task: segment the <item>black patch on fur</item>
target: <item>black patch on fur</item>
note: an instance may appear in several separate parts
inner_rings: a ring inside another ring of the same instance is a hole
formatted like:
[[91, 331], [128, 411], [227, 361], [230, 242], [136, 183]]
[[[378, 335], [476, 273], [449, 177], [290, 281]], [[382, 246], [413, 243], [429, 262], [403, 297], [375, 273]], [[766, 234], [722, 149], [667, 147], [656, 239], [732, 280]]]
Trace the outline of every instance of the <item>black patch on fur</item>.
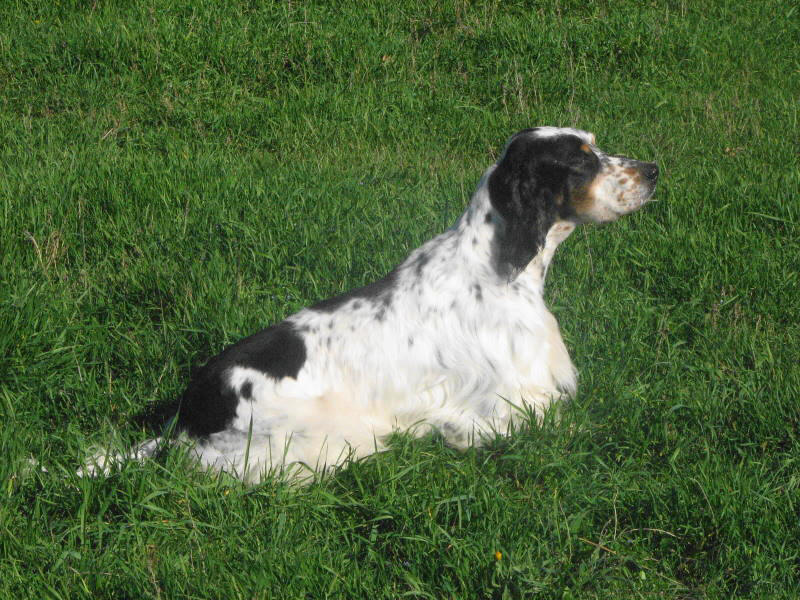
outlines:
[[429, 262], [430, 258], [429, 254], [425, 252], [420, 252], [414, 260], [414, 262], [410, 265], [414, 268], [415, 276], [419, 277], [425, 265]]
[[311, 310], [328, 313], [334, 312], [349, 301], [358, 298], [362, 298], [387, 307], [391, 304], [391, 299], [396, 284], [397, 274], [395, 269], [383, 278], [366, 286], [352, 290], [344, 294], [328, 299], [322, 301], [310, 307]]
[[[234, 418], [240, 395], [227, 383], [229, 369], [236, 367], [253, 368], [277, 380], [286, 377], [296, 377], [306, 360], [306, 344], [291, 323], [282, 322], [237, 342], [209, 361], [193, 375], [182, 397], [179, 411], [178, 428], [194, 436], [202, 438], [226, 428]], [[243, 394], [248, 381], [241, 389]]]
[[457, 442], [462, 442], [466, 436], [464, 431], [459, 427], [455, 424], [451, 422], [445, 422], [442, 426], [442, 433], [446, 439], [450, 439]]
[[481, 303], [482, 299], [482, 288], [479, 283], [475, 283], [472, 285], [472, 289], [475, 295], [476, 301]]
[[242, 340], [227, 349], [223, 354], [229, 355], [233, 366], [243, 366], [253, 368], [260, 371], [277, 380], [286, 377], [296, 378], [306, 359], [306, 348], [305, 343], [291, 323], [282, 322]]
[[240, 393], [241, 397], [247, 400], [252, 400], [252, 390], [253, 386], [251, 381], [247, 381], [241, 386]]
[[488, 186], [491, 205], [503, 219], [497, 223], [492, 243], [492, 250], [494, 267], [500, 276], [512, 281], [543, 248], [547, 232], [557, 219], [571, 217], [571, 193], [595, 177], [600, 167], [597, 157], [579, 150], [584, 141], [574, 135], [565, 135], [537, 138], [534, 130], [526, 130], [517, 134], [511, 139], [502, 158], [489, 178]]

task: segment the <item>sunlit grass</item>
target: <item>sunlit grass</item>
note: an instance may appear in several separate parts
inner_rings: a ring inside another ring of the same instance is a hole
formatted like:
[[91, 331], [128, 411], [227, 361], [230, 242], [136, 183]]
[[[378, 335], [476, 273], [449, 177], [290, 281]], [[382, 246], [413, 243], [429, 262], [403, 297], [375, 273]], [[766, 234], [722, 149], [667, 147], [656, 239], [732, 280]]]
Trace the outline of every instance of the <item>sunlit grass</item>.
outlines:
[[[330, 4], [193, 1], [122, 3], [73, 1], [48, 3], [11, 1], [0, 7], [0, 493], [0, 598], [398, 598], [796, 598], [800, 593], [800, 449], [799, 136], [798, 12], [788, 2], [630, 2]], [[572, 125], [594, 131], [602, 148], [660, 162], [659, 201], [612, 226], [579, 230], [560, 248], [551, 271], [547, 296], [580, 373], [579, 396], [556, 418], [462, 454], [435, 439], [396, 439], [388, 451], [300, 490], [271, 481], [254, 488], [198, 471], [179, 450], [99, 479], [78, 479], [73, 473], [91, 446], [116, 439], [132, 444], [155, 433], [137, 417], [167, 405], [181, 392], [191, 370], [226, 345], [314, 301], [373, 280], [460, 215], [481, 173], [512, 132], [536, 124]]]

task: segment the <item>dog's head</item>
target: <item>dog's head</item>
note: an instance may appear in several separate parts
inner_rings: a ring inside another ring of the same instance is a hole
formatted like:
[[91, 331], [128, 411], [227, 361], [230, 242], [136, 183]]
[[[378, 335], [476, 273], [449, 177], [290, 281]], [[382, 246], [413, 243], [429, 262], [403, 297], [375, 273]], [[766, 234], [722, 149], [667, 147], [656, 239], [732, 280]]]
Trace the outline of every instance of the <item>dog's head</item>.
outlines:
[[498, 267], [510, 277], [522, 270], [544, 246], [547, 233], [556, 222], [564, 221], [576, 224], [588, 222], [609, 222], [638, 209], [652, 197], [658, 177], [657, 164], [604, 153], [595, 145], [595, 136], [589, 132], [568, 128], [541, 127], [524, 130], [512, 136], [488, 180], [490, 204], [502, 220], [496, 240]]

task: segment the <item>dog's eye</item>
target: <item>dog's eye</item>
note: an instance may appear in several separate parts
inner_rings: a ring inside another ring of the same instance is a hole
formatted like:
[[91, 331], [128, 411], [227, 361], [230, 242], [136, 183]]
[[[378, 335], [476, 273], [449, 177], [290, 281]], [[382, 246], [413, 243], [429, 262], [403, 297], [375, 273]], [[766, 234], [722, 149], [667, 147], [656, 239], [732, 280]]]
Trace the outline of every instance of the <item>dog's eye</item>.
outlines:
[[588, 144], [584, 144], [580, 147], [580, 151], [578, 155], [578, 160], [581, 165], [594, 164], [598, 160], [597, 157]]
[[[585, 175], [594, 171], [598, 162], [598, 158], [587, 144], [583, 144], [571, 163], [571, 168], [570, 170], [577, 174]], [[584, 149], [588, 150], [588, 154]]]

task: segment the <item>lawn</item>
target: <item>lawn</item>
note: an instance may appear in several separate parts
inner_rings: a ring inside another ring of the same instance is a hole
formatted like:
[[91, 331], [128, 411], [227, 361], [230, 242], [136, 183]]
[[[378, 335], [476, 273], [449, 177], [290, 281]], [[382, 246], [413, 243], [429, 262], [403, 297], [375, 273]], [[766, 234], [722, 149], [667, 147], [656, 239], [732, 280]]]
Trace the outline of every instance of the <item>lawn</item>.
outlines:
[[[614, 1], [369, 3], [148, 0], [4, 1], [0, 15], [0, 598], [792, 598], [800, 597], [800, 130], [800, 11], [790, 1]], [[437, 437], [397, 438], [388, 451], [302, 489], [271, 481], [252, 487], [198, 470], [180, 450], [144, 464], [128, 464], [104, 479], [79, 479], [73, 473], [94, 444], [139, 442], [157, 431], [154, 417], [180, 394], [192, 369], [225, 346], [308, 304], [382, 276], [418, 244], [449, 226], [465, 207], [478, 179], [513, 131], [543, 123], [594, 130], [602, 148], [661, 164], [658, 201], [612, 226], [582, 228], [561, 246], [550, 271], [547, 296], [580, 374], [578, 396], [560, 412], [476, 451], [456, 452]]]

